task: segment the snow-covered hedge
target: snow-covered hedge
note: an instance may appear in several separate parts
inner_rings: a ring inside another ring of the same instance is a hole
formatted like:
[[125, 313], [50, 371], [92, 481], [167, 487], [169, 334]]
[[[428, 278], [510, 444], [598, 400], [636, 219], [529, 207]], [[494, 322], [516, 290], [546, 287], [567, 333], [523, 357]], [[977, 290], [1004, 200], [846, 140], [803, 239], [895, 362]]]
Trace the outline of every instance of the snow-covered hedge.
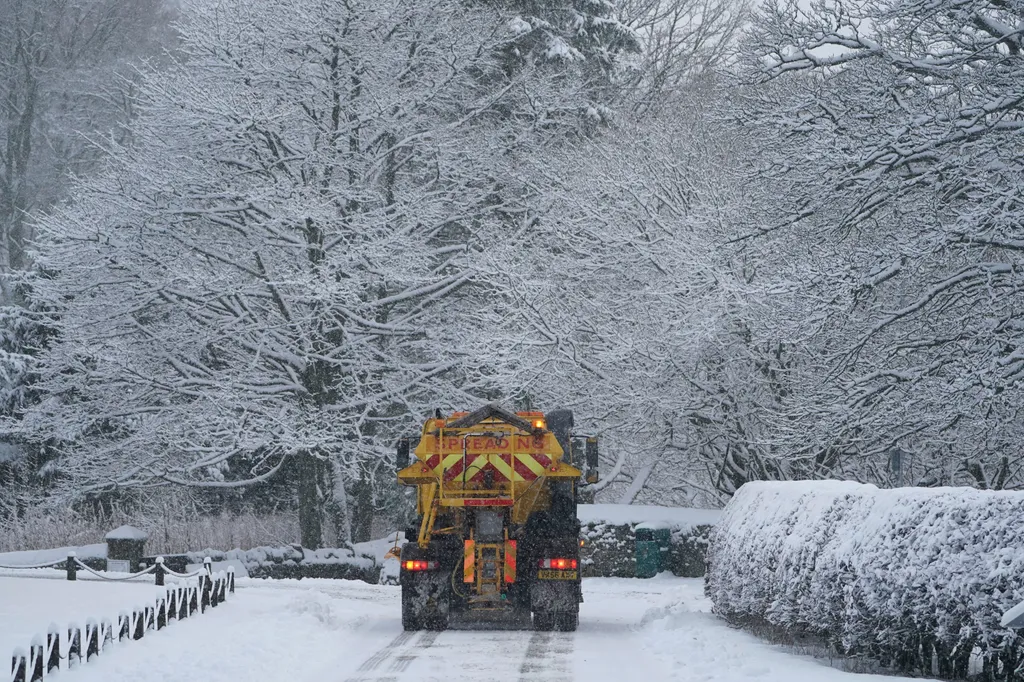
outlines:
[[250, 578], [323, 578], [360, 580], [374, 584], [378, 582], [380, 567], [373, 557], [360, 555], [348, 548], [311, 550], [295, 546], [279, 547], [259, 547], [248, 550], [237, 549], [228, 551], [209, 550], [186, 554], [190, 564], [200, 564], [206, 556], [216, 562], [235, 561], [243, 564]]
[[1024, 493], [953, 488], [935, 489], [907, 488], [888, 490], [847, 482], [750, 482], [736, 493], [712, 534], [706, 590], [719, 614], [739, 624], [769, 624], [789, 632], [819, 636], [845, 654], [869, 656], [899, 671], [959, 679], [982, 667], [988, 679], [1022, 679], [1013, 673], [1024, 660], [1024, 642], [1014, 631], [1000, 627], [1000, 616], [1024, 598]]
[[638, 526], [669, 529], [670, 542], [663, 568], [683, 577], [703, 577], [705, 570], [705, 555], [710, 533], [721, 512], [712, 510], [634, 505], [595, 504], [578, 506], [578, 514], [582, 525], [581, 532], [584, 543], [581, 549], [582, 568], [584, 577], [634, 577], [636, 573], [635, 548], [635, 533]]

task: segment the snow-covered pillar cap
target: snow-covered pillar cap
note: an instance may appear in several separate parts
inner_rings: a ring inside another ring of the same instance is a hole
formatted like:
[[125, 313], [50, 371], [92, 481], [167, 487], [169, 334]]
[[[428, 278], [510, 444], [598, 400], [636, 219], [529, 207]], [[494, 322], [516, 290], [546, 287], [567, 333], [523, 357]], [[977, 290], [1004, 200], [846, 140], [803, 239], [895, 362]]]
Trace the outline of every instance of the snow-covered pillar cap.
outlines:
[[144, 541], [149, 537], [146, 532], [132, 526], [125, 524], [109, 532], [105, 536], [105, 540], [127, 540]]

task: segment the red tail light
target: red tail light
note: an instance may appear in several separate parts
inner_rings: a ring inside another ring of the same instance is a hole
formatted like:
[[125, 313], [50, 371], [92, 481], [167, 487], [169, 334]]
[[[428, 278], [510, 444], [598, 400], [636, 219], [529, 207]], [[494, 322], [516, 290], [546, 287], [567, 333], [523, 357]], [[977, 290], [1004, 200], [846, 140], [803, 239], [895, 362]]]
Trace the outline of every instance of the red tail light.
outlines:
[[415, 560], [407, 560], [402, 563], [402, 569], [409, 571], [417, 571], [434, 570], [439, 567], [439, 563], [435, 561]]
[[554, 559], [544, 559], [539, 561], [539, 568], [549, 569], [564, 570], [568, 569], [573, 570], [577, 569], [577, 565], [578, 563], [576, 559], [560, 558], [556, 558]]

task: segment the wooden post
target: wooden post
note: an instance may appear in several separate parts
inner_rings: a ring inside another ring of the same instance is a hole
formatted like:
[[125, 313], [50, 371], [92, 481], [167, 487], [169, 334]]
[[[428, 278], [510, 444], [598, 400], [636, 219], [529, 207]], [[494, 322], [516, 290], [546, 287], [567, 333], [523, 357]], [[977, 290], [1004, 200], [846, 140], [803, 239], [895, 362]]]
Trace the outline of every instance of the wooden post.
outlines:
[[230, 593], [234, 594], [235, 590], [235, 571], [234, 566], [228, 566], [228, 588]]
[[68, 581], [77, 581], [77, 574], [76, 553], [72, 551], [68, 553], [66, 561], [66, 573]]
[[154, 630], [156, 626], [155, 619], [155, 606], [144, 606], [143, 612], [145, 627], [146, 631]]
[[164, 558], [160, 556], [156, 558], [154, 574], [155, 574], [155, 586], [165, 586], [165, 579]]
[[179, 591], [177, 587], [167, 590], [167, 607], [166, 616], [167, 620], [176, 619], [178, 615]]
[[167, 623], [167, 602], [165, 596], [157, 599], [156, 610], [156, 629], [159, 630], [163, 629]]
[[219, 605], [220, 601], [220, 578], [218, 577], [212, 580], [210, 596], [210, 606], [215, 607]]
[[208, 576], [212, 576], [212, 559], [209, 557], [204, 557], [204, 562], [203, 560], [204, 567]]

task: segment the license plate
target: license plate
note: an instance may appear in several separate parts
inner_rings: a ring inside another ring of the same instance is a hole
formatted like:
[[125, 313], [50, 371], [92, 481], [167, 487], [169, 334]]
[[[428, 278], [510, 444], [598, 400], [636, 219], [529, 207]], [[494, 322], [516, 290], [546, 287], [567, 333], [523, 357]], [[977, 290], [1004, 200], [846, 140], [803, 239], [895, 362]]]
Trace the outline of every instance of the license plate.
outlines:
[[559, 580], [577, 580], [577, 571], [547, 570], [539, 570], [538, 575], [538, 579]]

